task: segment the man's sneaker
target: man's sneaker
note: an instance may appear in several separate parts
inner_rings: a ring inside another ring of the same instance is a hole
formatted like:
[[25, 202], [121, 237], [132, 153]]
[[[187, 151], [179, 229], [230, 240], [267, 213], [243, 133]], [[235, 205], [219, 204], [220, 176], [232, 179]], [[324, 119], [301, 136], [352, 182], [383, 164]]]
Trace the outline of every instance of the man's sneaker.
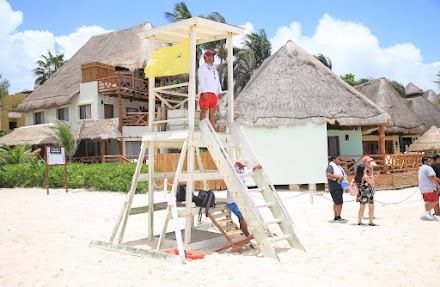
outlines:
[[421, 217], [422, 220], [426, 220], [430, 221], [437, 220], [435, 216], [434, 216], [429, 213], [424, 213]]

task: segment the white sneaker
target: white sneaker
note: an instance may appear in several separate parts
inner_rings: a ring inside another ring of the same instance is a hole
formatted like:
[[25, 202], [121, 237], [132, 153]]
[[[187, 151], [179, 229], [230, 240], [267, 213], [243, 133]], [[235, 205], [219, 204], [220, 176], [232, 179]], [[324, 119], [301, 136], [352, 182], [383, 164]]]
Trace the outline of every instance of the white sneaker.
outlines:
[[431, 221], [436, 219], [435, 216], [434, 216], [429, 213], [424, 213], [421, 217], [422, 220], [427, 220]]

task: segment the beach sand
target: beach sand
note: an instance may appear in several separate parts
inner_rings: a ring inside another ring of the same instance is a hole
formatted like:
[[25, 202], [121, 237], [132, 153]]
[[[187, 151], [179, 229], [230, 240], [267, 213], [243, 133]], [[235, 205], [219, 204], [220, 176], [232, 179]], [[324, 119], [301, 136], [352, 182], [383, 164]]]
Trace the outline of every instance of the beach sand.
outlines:
[[[125, 198], [125, 194], [119, 193], [72, 190], [66, 194], [63, 189], [52, 190], [48, 197], [45, 189], [0, 189], [0, 286], [440, 286], [440, 222], [431, 222], [419, 220], [423, 210], [423, 202], [416, 188], [392, 191], [377, 191], [375, 200], [386, 203], [398, 202], [412, 196], [403, 203], [392, 205], [376, 204], [375, 220], [379, 227], [357, 226], [358, 205], [348, 193], [344, 195], [345, 201], [342, 216], [350, 221], [344, 224], [330, 222], [333, 216], [329, 193], [325, 192], [320, 196], [315, 195], [311, 205], [309, 194], [282, 190], [280, 196], [294, 221], [294, 228], [307, 252], [291, 249], [279, 248], [280, 262], [259, 256], [247, 246], [241, 255], [232, 251], [217, 253], [208, 250], [205, 259], [189, 261], [184, 266], [142, 257], [116, 253], [87, 247], [92, 240], [108, 241]], [[145, 214], [130, 217], [124, 241], [136, 240], [147, 237], [147, 219]], [[164, 214], [163, 210], [155, 215], [155, 234], [159, 233]], [[147, 195], [136, 195], [134, 206], [147, 202]], [[164, 193], [157, 193], [157, 201], [164, 198]], [[224, 197], [224, 192], [219, 192], [216, 197]]]

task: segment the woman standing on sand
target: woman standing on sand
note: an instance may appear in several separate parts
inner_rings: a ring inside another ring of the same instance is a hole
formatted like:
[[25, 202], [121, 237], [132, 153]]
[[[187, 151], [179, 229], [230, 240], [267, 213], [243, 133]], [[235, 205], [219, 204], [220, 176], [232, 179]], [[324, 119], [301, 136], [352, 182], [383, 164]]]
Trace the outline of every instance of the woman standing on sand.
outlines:
[[357, 200], [360, 204], [360, 207], [358, 215], [358, 225], [362, 225], [362, 220], [365, 208], [368, 203], [369, 209], [369, 226], [377, 226], [377, 224], [373, 223], [374, 211], [374, 184], [372, 178], [368, 175], [368, 171], [364, 173], [366, 167], [363, 165], [359, 165], [356, 172], [355, 181], [359, 188], [359, 192], [357, 196]]

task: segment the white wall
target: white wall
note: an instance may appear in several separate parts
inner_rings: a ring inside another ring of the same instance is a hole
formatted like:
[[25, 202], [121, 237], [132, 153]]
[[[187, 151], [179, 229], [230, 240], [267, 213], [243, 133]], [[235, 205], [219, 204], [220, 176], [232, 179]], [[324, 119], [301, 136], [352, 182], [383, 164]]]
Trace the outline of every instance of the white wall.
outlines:
[[326, 124], [320, 125], [310, 123], [306, 125], [291, 127], [282, 127], [274, 129], [260, 128], [252, 128], [241, 126], [242, 130], [271, 181], [275, 185], [322, 183], [326, 183], [325, 171], [328, 164], [327, 159], [327, 135]]

